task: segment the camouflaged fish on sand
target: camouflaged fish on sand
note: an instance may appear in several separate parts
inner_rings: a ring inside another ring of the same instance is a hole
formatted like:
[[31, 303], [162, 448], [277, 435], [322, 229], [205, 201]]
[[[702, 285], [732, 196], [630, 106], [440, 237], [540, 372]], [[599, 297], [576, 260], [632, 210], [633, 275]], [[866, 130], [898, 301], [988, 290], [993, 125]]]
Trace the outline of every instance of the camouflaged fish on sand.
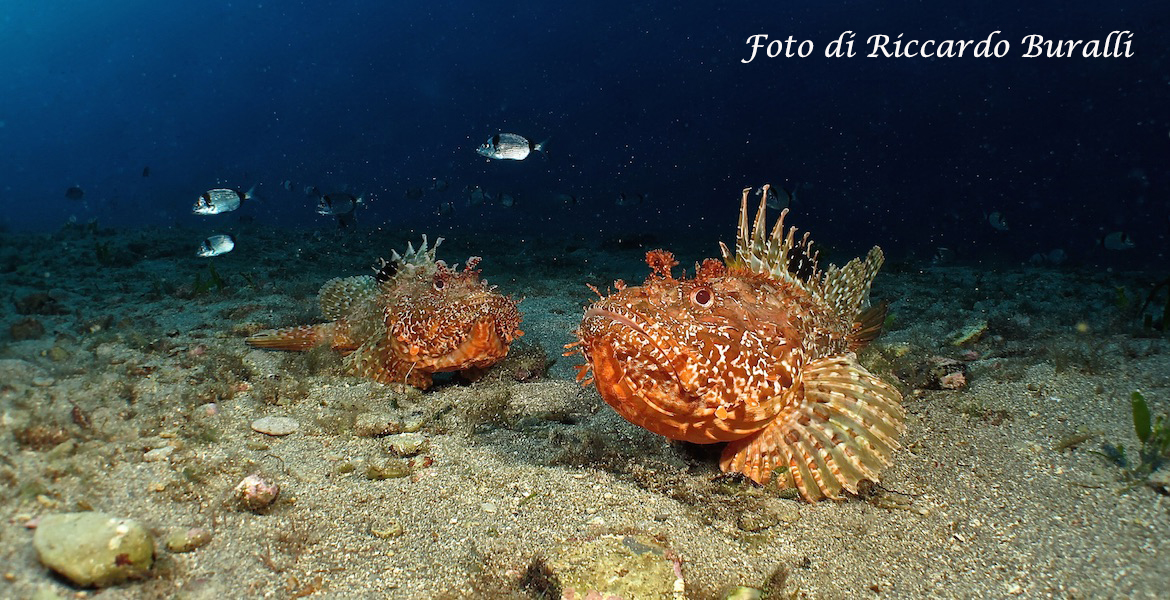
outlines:
[[603, 399], [629, 421], [665, 437], [696, 443], [727, 442], [720, 464], [723, 471], [739, 472], [762, 485], [777, 475], [781, 487], [795, 487], [807, 501], [841, 497], [843, 490], [856, 494], [861, 480], [878, 481], [880, 470], [890, 465], [905, 423], [900, 392], [859, 365], [854, 352], [879, 335], [886, 307], [864, 308], [872, 282], [884, 259], [879, 247], [841, 267], [819, 268], [808, 234], [797, 239], [794, 228], [784, 231], [785, 209], [769, 234], [765, 222], [767, 185], [750, 231], [748, 219], [748, 189], [743, 192], [735, 255], [721, 243], [723, 262], [711, 258], [696, 266], [694, 279], [675, 279], [670, 271], [677, 263], [669, 252], [658, 250], [646, 254], [652, 273], [640, 287], [614, 283], [617, 291], [588, 306], [569, 353], [581, 352], [587, 363], [579, 367], [578, 381], [594, 382]]
[[524, 334], [519, 328], [521, 317], [516, 299], [501, 294], [479, 278], [479, 257], [470, 257], [462, 270], [434, 258], [442, 237], [428, 250], [426, 236], [417, 251], [409, 244], [405, 255], [394, 252], [390, 261], [380, 260], [374, 275], [331, 279], [322, 286], [318, 297], [322, 313], [329, 322], [260, 332], [246, 339], [249, 346], [278, 350], [301, 351], [325, 344], [346, 355], [344, 365], [348, 373], [384, 383], [405, 383], [424, 390], [431, 386], [434, 372], [473, 371], [491, 366], [506, 357], [511, 342]]

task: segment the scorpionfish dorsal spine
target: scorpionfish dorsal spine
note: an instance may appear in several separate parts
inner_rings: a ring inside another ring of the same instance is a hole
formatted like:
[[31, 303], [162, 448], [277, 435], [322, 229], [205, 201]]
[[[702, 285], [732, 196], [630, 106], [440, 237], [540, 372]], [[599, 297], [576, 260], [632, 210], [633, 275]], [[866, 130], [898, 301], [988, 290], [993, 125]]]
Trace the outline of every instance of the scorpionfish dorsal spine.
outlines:
[[854, 352], [879, 335], [886, 306], [866, 307], [870, 286], [884, 259], [880, 248], [874, 247], [865, 258], [820, 270], [808, 234], [796, 238], [795, 228], [784, 230], [785, 209], [770, 233], [765, 224], [767, 185], [749, 229], [748, 188], [743, 191], [735, 252], [721, 244], [723, 261], [708, 259], [696, 266], [694, 278], [674, 278], [670, 270], [678, 264], [670, 253], [659, 249], [646, 254], [652, 272], [640, 287], [615, 282], [616, 291], [588, 306], [568, 354], [579, 352], [584, 358], [577, 380], [594, 383], [603, 399], [628, 421], [667, 438], [697, 443], [727, 442], [720, 463], [723, 471], [738, 472], [763, 485], [777, 475], [780, 487], [795, 487], [807, 501], [842, 497], [842, 491], [856, 493], [862, 480], [878, 481], [880, 469], [889, 466], [905, 424], [900, 392], [859, 365]]
[[434, 373], [483, 369], [505, 358], [512, 342], [522, 335], [517, 299], [503, 295], [478, 276], [479, 257], [469, 257], [463, 270], [435, 258], [441, 237], [429, 249], [425, 235], [417, 251], [410, 243], [404, 255], [394, 251], [390, 260], [380, 260], [373, 276], [357, 276], [333, 279], [323, 285], [318, 296], [322, 314], [329, 322], [263, 331], [245, 339], [253, 347], [300, 352], [324, 344], [344, 354], [345, 372], [384, 383], [404, 383], [424, 390], [431, 386]]

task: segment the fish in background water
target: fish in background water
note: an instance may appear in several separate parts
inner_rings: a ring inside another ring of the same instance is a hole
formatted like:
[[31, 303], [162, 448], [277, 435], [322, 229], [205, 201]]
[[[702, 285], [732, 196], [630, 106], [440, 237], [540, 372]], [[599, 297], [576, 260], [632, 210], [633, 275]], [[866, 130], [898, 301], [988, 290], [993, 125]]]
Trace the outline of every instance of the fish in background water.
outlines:
[[322, 195], [318, 200], [317, 213], [323, 216], [333, 216], [337, 218], [339, 227], [346, 228], [356, 222], [354, 213], [356, 208], [364, 204], [364, 196], [356, 196], [343, 192]]
[[577, 380], [595, 384], [602, 398], [627, 420], [657, 434], [697, 444], [727, 442], [719, 465], [724, 472], [740, 472], [761, 485], [778, 475], [780, 488], [796, 488], [807, 501], [841, 497], [843, 491], [857, 493], [862, 480], [878, 481], [880, 470], [890, 464], [906, 418], [898, 390], [862, 368], [854, 353], [879, 335], [886, 313], [884, 304], [866, 309], [869, 288], [884, 259], [879, 247], [841, 267], [820, 268], [808, 234], [797, 239], [794, 227], [784, 232], [785, 209], [769, 235], [765, 227], [766, 188], [752, 228], [748, 229], [748, 187], [743, 193], [735, 255], [721, 243], [723, 261], [705, 259], [691, 279], [672, 277], [671, 268], [678, 264], [670, 253], [659, 249], [646, 254], [652, 273], [640, 287], [614, 282], [617, 291], [589, 305], [566, 355], [578, 352], [585, 358]]
[[800, 188], [800, 183], [797, 183], [793, 188], [792, 192], [789, 192], [782, 187], [763, 186], [756, 191], [758, 195], [765, 199], [768, 208], [776, 210], [782, 210], [786, 208], [790, 208], [797, 200], [797, 194]]
[[1106, 235], [1098, 240], [1098, 243], [1106, 249], [1113, 251], [1120, 251], [1133, 249], [1136, 245], [1132, 238], [1126, 232], [1120, 231], [1116, 231]]
[[1001, 212], [996, 211], [989, 214], [987, 218], [989, 225], [994, 229], [1001, 232], [1009, 230], [1006, 220]]
[[442, 237], [428, 250], [426, 236], [417, 251], [411, 244], [403, 255], [394, 252], [390, 261], [383, 260], [375, 268], [375, 275], [337, 278], [324, 283], [318, 298], [326, 323], [263, 331], [245, 339], [253, 347], [301, 352], [324, 344], [345, 355], [345, 372], [384, 383], [404, 383], [423, 390], [431, 387], [433, 373], [457, 371], [474, 372], [500, 362], [507, 354], [511, 342], [522, 335], [518, 302], [479, 279], [479, 257], [470, 257], [462, 270], [434, 258]]
[[548, 140], [540, 143], [534, 143], [521, 135], [509, 133], [501, 133], [495, 135], [477, 148], [477, 153], [490, 159], [523, 160], [534, 152], [543, 152]]
[[197, 199], [193, 209], [193, 214], [204, 215], [214, 215], [233, 211], [238, 209], [244, 201], [254, 198], [254, 187], [245, 192], [232, 189], [217, 188], [205, 192]]
[[235, 246], [235, 240], [233, 236], [228, 234], [218, 234], [207, 237], [201, 244], [197, 252], [197, 256], [202, 257], [212, 257], [221, 255], [232, 251]]
[[638, 206], [642, 204], [646, 201], [647, 196], [642, 193], [633, 193], [619, 192], [614, 202], [615, 206], [621, 207], [634, 206]]
[[65, 192], [65, 197], [70, 200], [77, 201], [82, 200], [85, 195], [84, 190], [79, 186], [70, 186]]

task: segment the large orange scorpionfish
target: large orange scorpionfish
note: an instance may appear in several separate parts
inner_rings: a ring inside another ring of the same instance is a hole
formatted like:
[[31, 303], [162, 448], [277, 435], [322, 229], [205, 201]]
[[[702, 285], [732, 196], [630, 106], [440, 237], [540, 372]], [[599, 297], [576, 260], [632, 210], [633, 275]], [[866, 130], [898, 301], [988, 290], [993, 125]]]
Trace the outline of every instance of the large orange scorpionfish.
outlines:
[[856, 494], [862, 480], [878, 481], [879, 471], [890, 464], [905, 424], [900, 392], [859, 365], [854, 352], [879, 335], [885, 314], [884, 304], [866, 309], [869, 288], [884, 259], [880, 247], [838, 269], [834, 264], [820, 270], [808, 233], [797, 239], [794, 228], [784, 230], [785, 209], [769, 234], [764, 218], [769, 188], [764, 188], [751, 231], [748, 227], [748, 189], [743, 191], [735, 255], [721, 242], [722, 262], [710, 258], [697, 266], [694, 279], [674, 278], [670, 268], [678, 264], [670, 253], [659, 249], [646, 254], [652, 273], [640, 287], [615, 283], [617, 291], [589, 305], [568, 353], [581, 352], [587, 363], [579, 367], [578, 381], [594, 382], [602, 398], [628, 421], [667, 438], [701, 444], [726, 442], [719, 465], [724, 472], [738, 472], [763, 485], [775, 475], [781, 488], [794, 488], [808, 501], [842, 497], [842, 490]]

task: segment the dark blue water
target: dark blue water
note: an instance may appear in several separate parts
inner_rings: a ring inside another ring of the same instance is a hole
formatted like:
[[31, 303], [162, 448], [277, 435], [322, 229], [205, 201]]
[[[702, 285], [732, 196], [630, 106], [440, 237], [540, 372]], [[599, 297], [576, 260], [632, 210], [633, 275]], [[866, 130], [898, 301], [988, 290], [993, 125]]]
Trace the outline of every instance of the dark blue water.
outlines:
[[[1170, 13], [1161, 2], [993, 2], [970, 6], [927, 2], [747, 3], [511, 2], [86, 2], [57, 4], [5, 2], [0, 22], [0, 221], [9, 231], [54, 230], [71, 218], [118, 227], [193, 225], [212, 231], [228, 229], [242, 217], [281, 227], [335, 229], [302, 191], [306, 185], [365, 194], [370, 203], [358, 215], [358, 227], [430, 230], [472, 222], [499, 233], [597, 236], [650, 232], [668, 247], [672, 237], [730, 239], [741, 187], [768, 182], [799, 188], [792, 221], [834, 247], [850, 253], [880, 242], [891, 256], [927, 259], [942, 245], [962, 260], [1021, 263], [1035, 253], [1062, 248], [1074, 263], [1135, 267], [1166, 260], [1170, 226]], [[980, 41], [995, 32], [1012, 47], [1003, 58], [921, 58], [869, 58], [868, 35]], [[1119, 30], [1130, 31], [1130, 58], [1024, 58], [1023, 36], [1098, 41]], [[486, 161], [473, 149], [498, 131], [549, 140], [548, 153], [520, 162]], [[261, 199], [225, 216], [197, 217], [189, 214], [196, 195], [210, 188], [256, 186]], [[815, 49], [807, 58], [749, 58], [749, 35], [812, 41]], [[515, 206], [467, 205], [463, 188], [474, 186], [515, 197]], [[856, 32], [854, 58], [825, 58], [825, 46], [847, 29]], [[1111, 252], [1094, 245], [1103, 235], [1120, 231], [1134, 239], [1132, 250]], [[645, 196], [637, 206], [615, 206], [621, 193]], [[1010, 229], [997, 232], [986, 217], [1001, 212]], [[68, 200], [63, 192], [74, 184], [86, 191], [83, 200]], [[435, 177], [450, 183], [443, 194], [429, 189]], [[572, 207], [553, 200], [554, 193], [578, 198]], [[443, 202], [454, 202], [455, 212], [437, 215]]]

